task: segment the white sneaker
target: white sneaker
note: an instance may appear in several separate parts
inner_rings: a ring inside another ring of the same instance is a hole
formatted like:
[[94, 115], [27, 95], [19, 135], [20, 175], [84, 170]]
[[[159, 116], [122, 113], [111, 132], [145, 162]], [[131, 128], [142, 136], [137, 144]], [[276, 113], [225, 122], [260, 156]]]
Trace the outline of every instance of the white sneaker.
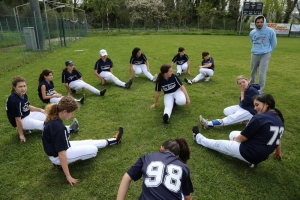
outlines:
[[155, 82], [157, 80], [157, 76], [159, 75], [155, 74], [153, 77], [152, 81]]
[[78, 120], [75, 118], [74, 117], [72, 124], [70, 126], [71, 131], [76, 132], [78, 132], [79, 128]]
[[208, 78], [205, 78], [205, 80], [207, 83], [210, 79], [210, 77], [206, 77]]
[[201, 124], [204, 129], [207, 129], [208, 127], [208, 121], [202, 117], [202, 115], [199, 116], [200, 122]]

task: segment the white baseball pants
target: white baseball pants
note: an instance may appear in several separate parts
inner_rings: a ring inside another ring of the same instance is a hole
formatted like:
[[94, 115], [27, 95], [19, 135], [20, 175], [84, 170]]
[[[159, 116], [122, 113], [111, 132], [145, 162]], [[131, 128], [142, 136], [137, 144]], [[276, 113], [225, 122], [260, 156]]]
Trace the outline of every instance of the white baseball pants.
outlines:
[[177, 73], [181, 74], [183, 70], [187, 70], [188, 66], [188, 64], [186, 61], [184, 64], [180, 65], [177, 64]]
[[184, 94], [180, 88], [175, 91], [175, 92], [167, 94], [164, 95], [164, 103], [165, 107], [164, 110], [164, 114], [168, 113], [169, 119], [171, 116], [172, 111], [174, 104], [174, 100], [177, 105], [181, 105], [181, 106], [186, 104], [186, 98]]
[[81, 80], [76, 80], [69, 83], [69, 88], [76, 90], [78, 90], [84, 88], [98, 95], [100, 95], [100, 91], [94, 87]]
[[223, 124], [224, 126], [228, 125], [233, 124], [247, 120], [249, 120], [251, 119], [253, 115], [248, 111], [242, 108], [238, 105], [233, 105], [235, 106], [232, 106], [225, 108], [223, 112], [228, 117], [223, 118]]
[[199, 74], [193, 79], [195, 83], [196, 82], [197, 82], [201, 80], [207, 76], [211, 77], [212, 75], [213, 77], [214, 72], [213, 70], [205, 68], [200, 68], [199, 72], [201, 73]]
[[147, 66], [144, 64], [140, 64], [142, 65], [133, 65], [133, 70], [134, 70], [136, 75], [138, 75], [142, 73], [143, 72], [146, 76], [147, 77], [152, 81], [153, 79], [153, 75], [147, 70]]
[[120, 81], [119, 79], [110, 72], [106, 71], [104, 71], [99, 74], [99, 75], [105, 79], [107, 81], [111, 81], [115, 83], [117, 85], [123, 87], [125, 87], [125, 82]]
[[50, 103], [53, 103], [58, 104], [58, 103], [61, 99], [63, 97], [54, 97], [50, 99]]
[[239, 132], [241, 131], [232, 131], [229, 136], [229, 139], [231, 140], [217, 140], [209, 139], [205, 137], [201, 134], [197, 134], [196, 137], [196, 141], [198, 144], [210, 149], [214, 150], [227, 155], [237, 158], [248, 163], [250, 163], [242, 157], [239, 150], [240, 144], [240, 143], [232, 140], [241, 133]]
[[25, 130], [43, 130], [44, 126], [44, 122], [46, 118], [46, 114], [45, 114], [41, 112], [33, 112], [31, 111], [29, 115], [22, 119], [22, 123], [24, 131]]
[[[96, 156], [98, 151], [98, 148], [103, 148], [107, 146], [107, 141], [104, 139], [100, 140], [90, 140], [74, 141], [70, 141], [70, 143], [71, 147], [66, 150], [66, 153], [68, 164], [80, 160], [84, 160], [92, 158]], [[53, 164], [57, 165], [61, 165], [59, 157], [57, 157], [49, 156], [49, 158]]]

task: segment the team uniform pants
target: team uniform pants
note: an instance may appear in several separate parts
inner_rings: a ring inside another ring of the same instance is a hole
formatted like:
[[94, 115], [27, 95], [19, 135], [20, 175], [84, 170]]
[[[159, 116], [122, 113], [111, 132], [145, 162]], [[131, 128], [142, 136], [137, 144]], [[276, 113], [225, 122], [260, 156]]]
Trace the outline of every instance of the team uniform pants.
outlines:
[[186, 61], [184, 64], [180, 65], [177, 64], [177, 73], [181, 74], [183, 71], [183, 70], [187, 70], [188, 66], [188, 64]]
[[227, 155], [237, 158], [248, 163], [250, 163], [242, 157], [239, 150], [240, 146], [240, 143], [232, 140], [240, 134], [240, 131], [232, 131], [229, 136], [229, 139], [231, 140], [217, 140], [209, 139], [200, 134], [197, 134], [196, 137], [196, 141], [198, 144], [210, 149], [214, 150]]
[[50, 99], [50, 103], [53, 103], [58, 104], [58, 103], [61, 99], [63, 97], [54, 97]]
[[242, 108], [238, 105], [233, 105], [235, 106], [231, 106], [224, 109], [224, 114], [228, 117], [226, 117], [222, 119], [223, 123], [224, 126], [240, 122], [251, 119], [253, 115], [248, 111]]
[[125, 82], [120, 81], [119, 79], [110, 72], [106, 71], [104, 71], [99, 74], [99, 75], [105, 79], [107, 81], [111, 81], [115, 83], [117, 85], [123, 87], [125, 87]]
[[257, 55], [252, 53], [251, 56], [251, 72], [250, 83], [255, 83], [258, 67], [260, 67], [259, 72], [259, 77], [260, 93], [262, 93], [264, 89], [266, 80], [266, 76], [268, 68], [269, 60], [270, 62], [271, 53], [261, 54]]
[[180, 88], [175, 91], [175, 92], [167, 94], [164, 95], [164, 103], [165, 107], [164, 110], [164, 114], [168, 113], [169, 119], [171, 116], [172, 111], [174, 104], [174, 100], [177, 105], [185, 105], [186, 103], [186, 98], [184, 94]]
[[[66, 150], [67, 162], [70, 163], [80, 160], [84, 160], [92, 158], [96, 156], [99, 148], [103, 148], [107, 146], [107, 140], [103, 139], [101, 140], [90, 140], [74, 141], [70, 141], [70, 143], [71, 147]], [[57, 157], [49, 156], [49, 158], [53, 164], [58, 165], [60, 165], [60, 161], [59, 157]]]
[[[44, 122], [46, 118], [46, 114], [45, 114], [41, 112], [33, 112], [31, 111], [29, 115], [22, 119], [22, 122], [23, 130], [43, 130], [44, 128]], [[66, 126], [68, 132], [70, 132], [70, 126]]]
[[199, 74], [193, 79], [195, 83], [196, 82], [197, 82], [201, 80], [207, 76], [211, 77], [212, 75], [213, 77], [214, 71], [215, 70], [204, 68], [202, 68], [199, 70], [200, 74]]
[[74, 90], [78, 90], [84, 88], [98, 95], [100, 95], [100, 91], [94, 87], [81, 80], [76, 80], [69, 83], [69, 88], [73, 89]]
[[41, 112], [33, 112], [31, 111], [29, 115], [24, 118], [22, 118], [22, 125], [24, 130], [43, 130], [44, 126], [44, 122], [46, 118], [46, 114], [45, 114]]
[[146, 76], [147, 77], [151, 80], [153, 80], [153, 75], [147, 70], [147, 66], [144, 64], [140, 64], [142, 65], [133, 65], [133, 70], [134, 70], [136, 75], [138, 75], [142, 73], [143, 72]]

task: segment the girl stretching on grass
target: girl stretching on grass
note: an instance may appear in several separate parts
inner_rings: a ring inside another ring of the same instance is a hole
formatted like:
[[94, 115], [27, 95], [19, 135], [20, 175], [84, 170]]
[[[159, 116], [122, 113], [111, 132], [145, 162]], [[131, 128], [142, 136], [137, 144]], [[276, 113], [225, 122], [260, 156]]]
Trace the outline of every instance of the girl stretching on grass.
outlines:
[[47, 118], [46, 118], [43, 132], [42, 136], [42, 140], [45, 153], [48, 155], [50, 160], [53, 164], [55, 166], [63, 169], [67, 180], [71, 185], [77, 183], [78, 179], [73, 178], [70, 174], [68, 164], [74, 162], [78, 160], [84, 160], [89, 159], [96, 156], [99, 148], [103, 148], [110, 145], [117, 144], [121, 142], [123, 132], [123, 128], [119, 126], [119, 130], [111, 139], [93, 140], [69, 141], [69, 135], [62, 121], [70, 119], [78, 108], [78, 105], [74, 99], [70, 96], [65, 96], [56, 104], [48, 104], [46, 107]]
[[[26, 93], [27, 89], [27, 85], [25, 79], [21, 77], [14, 77], [12, 83], [12, 89], [11, 94], [8, 98], [6, 104], [6, 110], [8, 119], [12, 126], [17, 128], [19, 134], [20, 142], [26, 142], [26, 138], [24, 134], [32, 132], [29, 130], [43, 130], [44, 124], [44, 120], [46, 119], [46, 115], [44, 110], [40, 108], [37, 108], [31, 105]], [[65, 128], [70, 132], [71, 130], [75, 132], [79, 130], [78, 122], [74, 117], [73, 123]]]
[[[47, 69], [43, 70], [39, 77], [38, 93], [39, 97], [43, 103], [58, 103], [61, 99], [62, 98], [62, 94], [56, 92], [54, 88], [53, 77], [53, 73], [51, 70]], [[84, 104], [85, 99], [84, 94], [83, 97], [79, 100], [75, 100], [79, 103]]]
[[274, 155], [280, 159], [282, 159], [281, 152], [281, 144], [280, 140], [284, 131], [284, 119], [282, 114], [280, 110], [275, 107], [275, 100], [271, 94], [260, 94], [254, 98], [254, 106], [257, 114], [252, 117], [250, 121], [245, 128], [241, 131], [232, 131], [229, 136], [229, 140], [217, 140], [209, 139], [203, 136], [199, 131], [198, 126], [194, 126], [192, 130], [195, 139], [197, 143], [205, 147], [212, 149], [230, 156], [235, 157], [250, 164], [251, 167], [267, 159], [271, 153], [275, 150]]

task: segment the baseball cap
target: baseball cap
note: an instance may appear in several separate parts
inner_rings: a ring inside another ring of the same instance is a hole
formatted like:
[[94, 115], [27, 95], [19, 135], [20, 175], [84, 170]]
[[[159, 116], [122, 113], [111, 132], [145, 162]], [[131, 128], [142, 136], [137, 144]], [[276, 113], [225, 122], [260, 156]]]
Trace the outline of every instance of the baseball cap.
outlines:
[[101, 57], [102, 56], [108, 55], [106, 50], [105, 49], [101, 49], [99, 53], [100, 53]]
[[74, 64], [71, 60], [67, 60], [65, 63], [66, 66], [73, 66]]

